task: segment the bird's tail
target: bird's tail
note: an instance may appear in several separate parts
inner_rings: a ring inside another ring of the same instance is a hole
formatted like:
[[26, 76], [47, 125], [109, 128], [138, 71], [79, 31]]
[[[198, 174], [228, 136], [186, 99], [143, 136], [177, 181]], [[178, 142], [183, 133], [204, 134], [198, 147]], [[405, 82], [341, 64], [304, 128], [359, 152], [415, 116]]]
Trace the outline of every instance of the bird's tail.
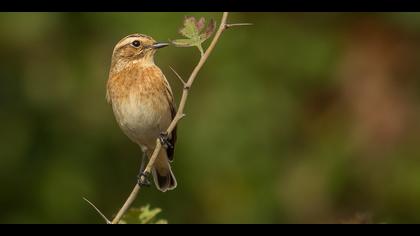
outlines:
[[177, 182], [175, 177], [171, 169], [171, 167], [168, 159], [167, 154], [165, 149], [161, 149], [159, 155], [156, 160], [154, 164], [154, 168], [152, 169], [152, 173], [155, 184], [158, 190], [164, 192], [175, 189], [177, 185]]

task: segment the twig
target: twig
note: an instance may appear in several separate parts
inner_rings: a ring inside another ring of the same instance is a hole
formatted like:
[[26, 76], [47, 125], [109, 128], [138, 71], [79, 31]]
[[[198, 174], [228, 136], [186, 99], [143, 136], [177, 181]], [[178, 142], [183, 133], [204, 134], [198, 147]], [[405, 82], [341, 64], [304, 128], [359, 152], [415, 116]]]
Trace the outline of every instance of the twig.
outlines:
[[103, 213], [92, 203], [87, 199], [83, 197], [83, 199], [93, 207], [101, 217], [105, 220], [107, 224], [111, 224], [111, 220], [110, 222]]
[[[222, 18], [220, 25], [211, 43], [205, 52], [201, 57], [198, 63], [192, 72], [187, 82], [184, 82], [178, 74], [171, 68], [183, 83], [184, 87], [178, 110], [174, 118], [169, 126], [166, 131], [169, 135], [174, 129], [179, 121], [185, 116], [184, 112], [184, 108], [188, 97], [189, 90], [197, 76], [198, 73], [206, 61], [218, 42], [221, 35], [224, 31], [226, 29], [233, 26], [233, 25], [228, 26], [226, 23], [227, 22], [228, 12], [224, 12]], [[111, 223], [114, 224], [118, 224], [120, 220], [125, 213], [129, 208], [136, 198], [140, 189], [140, 185], [136, 184], [128, 198]], [[156, 141], [156, 146], [152, 155], [143, 173], [149, 174], [160, 151], [162, 144], [158, 138]], [[141, 177], [141, 181], [144, 181], [145, 179], [144, 175]], [[238, 26], [240, 24], [233, 24]], [[247, 23], [243, 25], [248, 25]]]
[[170, 68], [173, 72], [183, 85], [184, 87], [186, 84], [186, 83], [178, 73], [170, 66], [169, 65]]

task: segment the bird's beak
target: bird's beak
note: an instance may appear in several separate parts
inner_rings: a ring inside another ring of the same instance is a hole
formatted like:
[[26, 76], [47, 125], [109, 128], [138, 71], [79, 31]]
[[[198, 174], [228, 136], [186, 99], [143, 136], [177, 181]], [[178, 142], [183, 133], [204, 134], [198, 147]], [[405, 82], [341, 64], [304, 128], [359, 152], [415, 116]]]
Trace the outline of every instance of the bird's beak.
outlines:
[[159, 42], [158, 43], [154, 43], [152, 46], [153, 49], [159, 49], [170, 45], [169, 43]]

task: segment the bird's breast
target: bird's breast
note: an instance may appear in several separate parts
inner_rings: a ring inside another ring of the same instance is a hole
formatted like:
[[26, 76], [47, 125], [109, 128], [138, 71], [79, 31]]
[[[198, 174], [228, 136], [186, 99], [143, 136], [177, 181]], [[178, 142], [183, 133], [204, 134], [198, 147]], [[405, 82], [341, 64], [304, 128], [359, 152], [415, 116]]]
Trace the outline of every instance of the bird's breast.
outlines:
[[125, 134], [136, 143], [143, 144], [152, 142], [153, 143], [161, 131], [163, 131], [169, 125], [170, 117], [168, 102], [160, 88], [161, 78], [157, 77], [151, 73], [147, 74], [141, 73], [135, 73], [135, 75], [126, 75], [121, 79], [116, 78], [111, 85], [109, 89], [112, 103], [112, 107], [117, 121], [119, 125]]

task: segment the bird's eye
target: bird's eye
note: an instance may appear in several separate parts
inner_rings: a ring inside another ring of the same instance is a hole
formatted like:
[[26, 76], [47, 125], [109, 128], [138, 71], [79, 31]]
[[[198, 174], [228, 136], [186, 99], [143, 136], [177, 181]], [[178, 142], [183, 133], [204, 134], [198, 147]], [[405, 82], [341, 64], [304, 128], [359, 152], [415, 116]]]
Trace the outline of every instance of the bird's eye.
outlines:
[[131, 43], [132, 45], [133, 46], [137, 48], [138, 47], [141, 45], [140, 41], [136, 40]]

